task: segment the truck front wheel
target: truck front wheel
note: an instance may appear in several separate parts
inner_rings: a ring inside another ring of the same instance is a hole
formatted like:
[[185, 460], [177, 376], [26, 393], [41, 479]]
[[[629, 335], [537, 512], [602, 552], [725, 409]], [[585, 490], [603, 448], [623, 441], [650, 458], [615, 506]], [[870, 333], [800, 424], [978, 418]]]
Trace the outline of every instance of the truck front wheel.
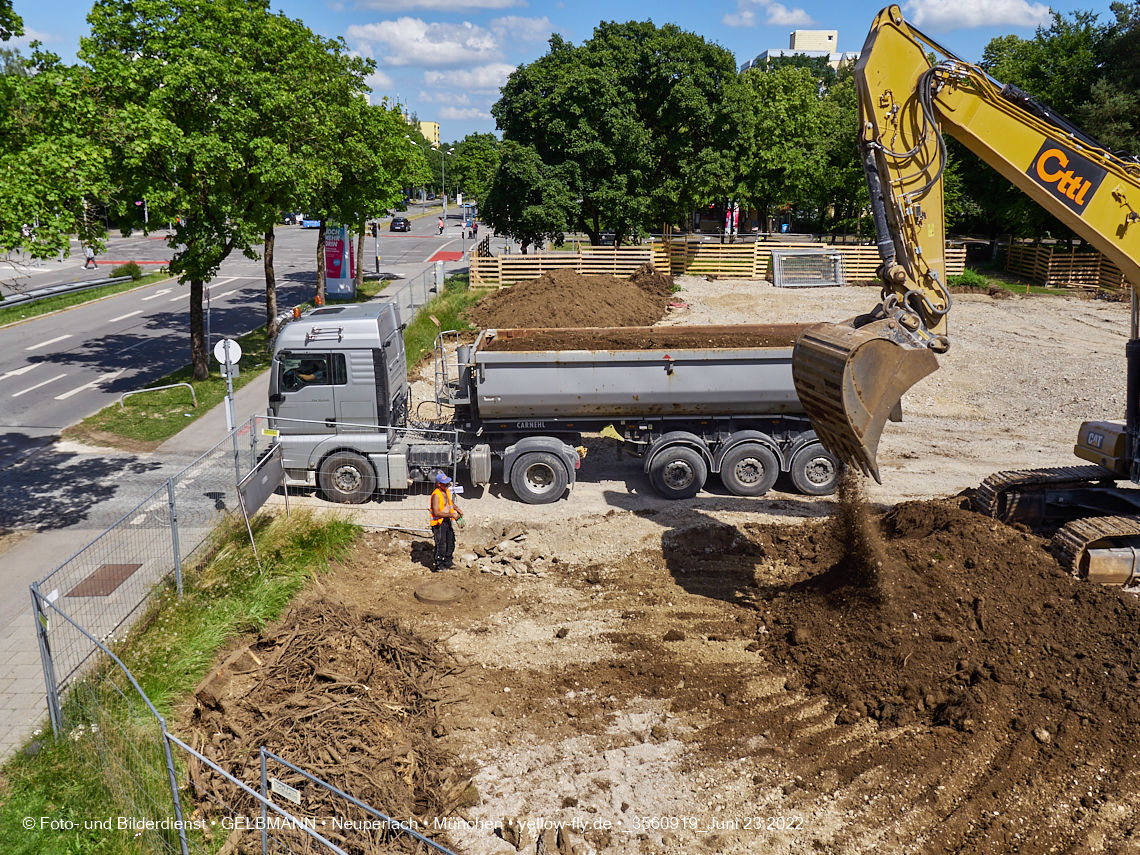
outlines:
[[337, 503], [358, 504], [366, 502], [372, 495], [376, 487], [375, 474], [370, 463], [359, 454], [343, 451], [332, 454], [324, 460], [319, 471], [319, 484], [327, 499]]
[[670, 499], [683, 499], [692, 498], [702, 489], [707, 478], [707, 467], [703, 458], [696, 450], [685, 446], [675, 446], [661, 451], [650, 464], [649, 475], [653, 487], [663, 496]]
[[818, 443], [812, 443], [799, 451], [793, 459], [790, 472], [794, 486], [803, 494], [815, 496], [829, 495], [835, 492], [844, 468], [840, 461]]
[[779, 463], [775, 455], [769, 448], [757, 443], [744, 443], [731, 449], [724, 457], [721, 464], [721, 480], [727, 490], [735, 495], [753, 497], [763, 495], [771, 489], [779, 474]]
[[568, 476], [565, 466], [556, 455], [546, 452], [529, 452], [520, 456], [513, 466], [510, 479], [512, 487], [519, 498], [527, 504], [545, 504], [557, 501], [564, 495], [568, 485]]

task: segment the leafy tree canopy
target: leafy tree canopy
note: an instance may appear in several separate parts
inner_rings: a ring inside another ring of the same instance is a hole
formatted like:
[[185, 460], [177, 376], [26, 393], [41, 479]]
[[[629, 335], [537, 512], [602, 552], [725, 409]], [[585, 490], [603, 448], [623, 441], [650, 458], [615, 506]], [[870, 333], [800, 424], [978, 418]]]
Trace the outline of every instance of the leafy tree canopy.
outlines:
[[[492, 111], [505, 140], [520, 144], [503, 150], [499, 170], [505, 181], [519, 172], [510, 168], [506, 157], [524, 156], [523, 170], [540, 163], [547, 168], [544, 181], [561, 180], [558, 196], [569, 203], [562, 216], [571, 228], [583, 230], [597, 244], [604, 229], [614, 230], [619, 240], [661, 225], [684, 220], [695, 204], [724, 193], [734, 185], [735, 162], [746, 116], [746, 97], [731, 53], [673, 25], [658, 27], [649, 22], [600, 23], [591, 39], [576, 47], [554, 34], [547, 54], [513, 72]], [[498, 230], [507, 219], [505, 211], [484, 205], [484, 213]], [[513, 194], [492, 189], [489, 198], [504, 199]]]
[[499, 163], [499, 154], [500, 140], [492, 133], [476, 133], [467, 136], [455, 146], [455, 154], [453, 169], [454, 183], [472, 198], [480, 201], [486, 198]]

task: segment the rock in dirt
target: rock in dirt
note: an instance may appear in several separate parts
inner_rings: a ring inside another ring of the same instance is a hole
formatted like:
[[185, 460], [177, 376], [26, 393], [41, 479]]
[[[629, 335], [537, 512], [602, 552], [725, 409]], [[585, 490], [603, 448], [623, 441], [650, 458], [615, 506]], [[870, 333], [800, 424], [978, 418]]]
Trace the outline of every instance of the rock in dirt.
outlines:
[[555, 634], [556, 638], [563, 639], [568, 636], [570, 631], [568, 627], [562, 627], [557, 630]]
[[682, 630], [674, 628], [667, 631], [663, 636], [663, 640], [667, 642], [676, 641], [684, 641], [686, 636]]

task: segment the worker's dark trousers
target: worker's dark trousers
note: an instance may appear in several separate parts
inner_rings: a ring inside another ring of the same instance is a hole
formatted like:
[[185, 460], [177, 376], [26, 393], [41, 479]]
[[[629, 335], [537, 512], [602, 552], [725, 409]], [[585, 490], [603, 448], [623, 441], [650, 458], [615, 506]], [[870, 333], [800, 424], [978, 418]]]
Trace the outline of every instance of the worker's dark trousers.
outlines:
[[453, 521], [445, 518], [439, 525], [433, 527], [433, 533], [435, 546], [434, 553], [434, 570], [438, 572], [452, 567], [455, 544]]

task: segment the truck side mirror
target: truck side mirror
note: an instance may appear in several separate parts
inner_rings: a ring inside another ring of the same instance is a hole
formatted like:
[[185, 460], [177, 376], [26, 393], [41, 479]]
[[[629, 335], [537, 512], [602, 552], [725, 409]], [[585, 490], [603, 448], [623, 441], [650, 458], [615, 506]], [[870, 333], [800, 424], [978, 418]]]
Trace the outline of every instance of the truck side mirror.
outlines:
[[282, 403], [285, 401], [285, 395], [277, 393], [279, 394], [273, 394], [269, 396], [269, 403], [273, 404]]

